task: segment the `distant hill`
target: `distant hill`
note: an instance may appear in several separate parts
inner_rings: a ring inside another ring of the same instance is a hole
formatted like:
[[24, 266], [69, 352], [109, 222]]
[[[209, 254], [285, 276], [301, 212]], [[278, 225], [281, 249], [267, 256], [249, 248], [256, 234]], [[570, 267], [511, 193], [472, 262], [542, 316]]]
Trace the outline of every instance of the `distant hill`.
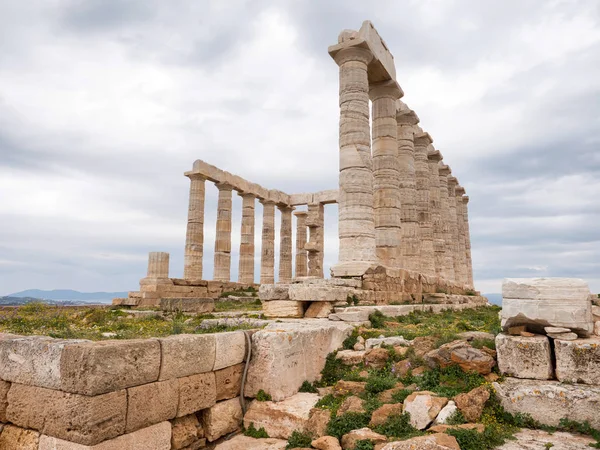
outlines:
[[114, 297], [127, 297], [128, 293], [126, 292], [93, 292], [89, 293], [66, 289], [54, 290], [48, 290], [31, 289], [10, 294], [8, 296], [0, 298], [19, 298], [23, 299], [27, 298], [32, 299], [37, 299], [48, 300], [58, 302], [94, 303], [110, 303]]
[[500, 306], [502, 305], [502, 294], [498, 293], [487, 293], [482, 295], [488, 298], [489, 303], [491, 303]]

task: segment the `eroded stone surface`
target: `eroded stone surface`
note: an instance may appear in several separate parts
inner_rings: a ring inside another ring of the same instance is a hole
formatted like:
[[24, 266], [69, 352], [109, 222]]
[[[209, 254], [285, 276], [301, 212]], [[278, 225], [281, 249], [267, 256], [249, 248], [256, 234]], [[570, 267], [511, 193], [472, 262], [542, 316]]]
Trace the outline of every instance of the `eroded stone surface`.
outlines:
[[175, 335], [160, 339], [162, 360], [159, 379], [164, 380], [174, 378], [185, 377], [196, 374], [212, 371], [215, 364], [216, 348], [215, 334], [208, 334], [192, 335], [186, 334], [184, 335]]
[[556, 375], [557, 379], [564, 382], [581, 383], [596, 385], [600, 385], [600, 337], [592, 337], [585, 339], [580, 339], [568, 341], [564, 340], [555, 340], [554, 344], [556, 360]]
[[207, 440], [212, 442], [219, 438], [240, 428], [243, 415], [239, 397], [224, 401], [219, 402], [203, 411], [201, 420]]
[[[563, 432], [556, 432], [550, 433], [540, 430], [532, 430], [524, 429], [514, 434], [515, 440], [509, 440], [504, 444], [495, 450], [535, 450], [551, 448], [553, 450], [589, 450], [591, 444], [596, 442], [592, 437]], [[552, 444], [550, 447], [548, 444]]]
[[0, 448], [4, 450], [38, 450], [39, 439], [40, 435], [38, 432], [21, 428], [11, 425], [7, 425], [1, 430], [0, 437]]
[[174, 418], [177, 412], [179, 397], [179, 383], [177, 379], [167, 380], [167, 381], [152, 383], [128, 389], [127, 423], [126, 428], [127, 433]]
[[550, 342], [546, 336], [539, 335], [535, 335], [531, 337], [515, 336], [511, 336], [506, 334], [499, 334], [496, 338], [496, 346], [498, 365], [501, 373], [519, 378], [547, 380], [553, 378], [553, 369], [551, 355]]
[[355, 448], [358, 441], [365, 440], [369, 440], [375, 445], [387, 442], [386, 436], [380, 434], [375, 432], [370, 429], [365, 427], [360, 429], [354, 430], [342, 436], [341, 441], [341, 445], [344, 450], [351, 450]]
[[382, 447], [381, 450], [460, 450], [460, 446], [454, 437], [443, 433], [438, 433], [436, 434], [412, 438], [407, 440], [389, 443]]
[[212, 370], [218, 370], [241, 363], [244, 361], [246, 353], [246, 338], [243, 331], [235, 331], [231, 332], [214, 333], [216, 346], [215, 355], [215, 362]]
[[242, 435], [238, 435], [229, 440], [219, 444], [215, 448], [215, 450], [284, 450], [287, 444], [286, 440], [272, 438], [260, 439], [256, 439]]
[[420, 430], [425, 429], [438, 415], [444, 406], [448, 403], [448, 399], [444, 397], [438, 397], [431, 393], [426, 391], [421, 391], [410, 394], [404, 401], [404, 411], [409, 413], [411, 417], [410, 420], [411, 425]]

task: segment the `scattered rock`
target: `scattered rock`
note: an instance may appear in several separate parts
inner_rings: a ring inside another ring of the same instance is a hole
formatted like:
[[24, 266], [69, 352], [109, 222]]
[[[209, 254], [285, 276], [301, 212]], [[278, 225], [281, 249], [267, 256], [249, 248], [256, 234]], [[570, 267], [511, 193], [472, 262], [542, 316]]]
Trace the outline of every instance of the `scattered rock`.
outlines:
[[532, 337], [537, 336], [535, 335], [537, 334], [526, 331], [522, 331], [520, 334], [520, 336], [525, 337]]
[[420, 366], [415, 368], [411, 372], [413, 376], [422, 376], [427, 369], [423, 366]]
[[572, 331], [568, 328], [560, 327], [544, 327], [544, 330], [547, 334], [568, 333]]
[[444, 406], [448, 403], [448, 399], [444, 397], [437, 397], [433, 393], [426, 391], [422, 391], [418, 392], [414, 392], [407, 397], [404, 402], [404, 411], [410, 414], [410, 421], [411, 425], [420, 430], [425, 429], [438, 415]]
[[409, 351], [410, 347], [402, 346], [394, 346], [393, 348], [395, 353], [399, 356], [403, 357], [404, 356], [405, 356], [408, 351]]
[[357, 342], [353, 347], [354, 350], [357, 351], [364, 351], [365, 349], [365, 347], [364, 343], [361, 343]]
[[468, 342], [475, 340], [495, 340], [495, 335], [491, 333], [479, 331], [469, 331], [463, 332], [458, 334], [458, 337], [467, 341]]
[[572, 341], [577, 339], [578, 335], [577, 334], [572, 332], [567, 332], [569, 333], [548, 333], [548, 337], [549, 337], [556, 340], [561, 340]]
[[379, 401], [383, 403], [391, 403], [393, 400], [393, 394], [401, 390], [402, 390], [406, 389], [402, 383], [398, 383], [398, 385], [391, 389], [381, 392], [378, 397]]
[[470, 422], [476, 422], [481, 416], [485, 404], [489, 398], [490, 394], [487, 388], [483, 386], [480, 386], [467, 393], [463, 393], [456, 396], [454, 400], [458, 408], [462, 413], [466, 420]]
[[379, 348], [383, 345], [395, 347], [396, 346], [410, 346], [412, 341], [409, 341], [400, 336], [384, 337], [382, 336], [378, 338], [371, 338], [366, 340], [365, 343], [367, 349], [375, 348]]
[[199, 422], [195, 414], [193, 414], [177, 418], [171, 421], [172, 426], [171, 445], [172, 450], [178, 450], [190, 445], [198, 439], [198, 432]]
[[483, 375], [490, 373], [492, 368], [495, 364], [495, 359], [484, 351], [470, 347], [464, 347], [451, 351], [451, 360], [459, 365], [463, 371], [468, 372], [473, 371]]
[[366, 382], [360, 382], [340, 380], [334, 385], [333, 392], [334, 395], [339, 397], [344, 396], [351, 394], [357, 395], [365, 391]]
[[318, 450], [343, 450], [339, 442], [335, 437], [329, 436], [324, 436], [310, 442], [313, 447]]
[[496, 381], [500, 378], [497, 374], [492, 372], [492, 373], [485, 375], [484, 376], [484, 377], [486, 381], [491, 383]]
[[460, 450], [460, 446], [454, 437], [443, 433], [417, 437], [402, 441], [391, 442], [382, 447], [381, 450]]
[[522, 332], [526, 331], [526, 326], [522, 325], [518, 325], [520, 326], [513, 326], [508, 328], [508, 334], [512, 336], [519, 336]]
[[242, 435], [237, 435], [231, 439], [217, 445], [214, 450], [284, 450], [287, 445], [287, 441], [285, 440], [271, 438], [261, 439], [257, 439]]
[[341, 405], [338, 410], [338, 414], [344, 414], [348, 412], [364, 413], [365, 411], [363, 405], [363, 400], [358, 397], [354, 396], [349, 396], [351, 397], [346, 398]]
[[[591, 437], [563, 432], [557, 432], [549, 433], [545, 431], [537, 430], [522, 429], [514, 435], [515, 440], [510, 440], [495, 450], [529, 450], [546, 449], [550, 448], [553, 450], [590, 450], [590, 445], [596, 442]], [[546, 445], [551, 443], [552, 446]]]
[[455, 402], [451, 400], [447, 404], [440, 412], [437, 416], [434, 421], [434, 425], [445, 424], [448, 419], [454, 414], [455, 414], [458, 409]]
[[427, 353], [435, 349], [436, 338], [429, 336], [423, 337], [417, 337], [412, 340], [412, 346], [416, 355], [422, 357]]
[[443, 368], [449, 366], [453, 364], [451, 357], [452, 352], [462, 348], [471, 348], [470, 344], [463, 340], [456, 340], [449, 343], [443, 345], [438, 348], [427, 353], [424, 357], [429, 366], [433, 368], [439, 366]]
[[341, 443], [343, 450], [354, 450], [357, 442], [361, 440], [371, 440], [375, 444], [383, 443], [387, 442], [387, 438], [383, 435], [376, 433], [370, 429], [365, 427], [360, 429], [354, 430], [342, 436]]
[[340, 360], [343, 364], [349, 366], [356, 365], [362, 363], [365, 357], [365, 351], [341, 350], [336, 355], [336, 359]]
[[412, 368], [412, 363], [408, 360], [403, 360], [394, 364], [392, 368], [392, 372], [394, 373], [396, 377], [402, 378], [405, 377]]
[[329, 410], [318, 408], [313, 408], [310, 412], [309, 419], [305, 427], [305, 431], [309, 433], [314, 437], [320, 437], [325, 435], [326, 433], [327, 426], [331, 418], [331, 411]]
[[389, 358], [389, 353], [387, 349], [381, 348], [373, 348], [368, 350], [367, 350], [364, 356], [365, 365], [376, 369], [380, 369], [384, 368]]
[[369, 426], [372, 427], [385, 423], [390, 415], [398, 415], [402, 414], [403, 405], [399, 403], [395, 404], [385, 404], [373, 412]]

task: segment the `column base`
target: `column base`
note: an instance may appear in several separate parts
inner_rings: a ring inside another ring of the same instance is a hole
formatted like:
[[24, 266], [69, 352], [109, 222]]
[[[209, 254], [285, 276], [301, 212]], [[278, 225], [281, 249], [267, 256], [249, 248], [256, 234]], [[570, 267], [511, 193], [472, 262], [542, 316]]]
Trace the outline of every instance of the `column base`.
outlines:
[[367, 270], [375, 264], [374, 262], [364, 261], [351, 261], [347, 262], [341, 262], [335, 265], [331, 269], [331, 275], [334, 277], [359, 276], [364, 275]]

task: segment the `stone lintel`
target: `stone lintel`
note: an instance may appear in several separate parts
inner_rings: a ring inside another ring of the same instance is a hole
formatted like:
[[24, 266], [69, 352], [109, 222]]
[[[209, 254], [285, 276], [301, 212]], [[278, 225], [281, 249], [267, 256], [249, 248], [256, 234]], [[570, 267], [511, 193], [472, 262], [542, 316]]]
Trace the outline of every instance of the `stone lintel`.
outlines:
[[331, 189], [333, 190], [328, 190], [316, 192], [313, 195], [313, 203], [327, 204], [331, 204], [338, 203], [338, 189]]

